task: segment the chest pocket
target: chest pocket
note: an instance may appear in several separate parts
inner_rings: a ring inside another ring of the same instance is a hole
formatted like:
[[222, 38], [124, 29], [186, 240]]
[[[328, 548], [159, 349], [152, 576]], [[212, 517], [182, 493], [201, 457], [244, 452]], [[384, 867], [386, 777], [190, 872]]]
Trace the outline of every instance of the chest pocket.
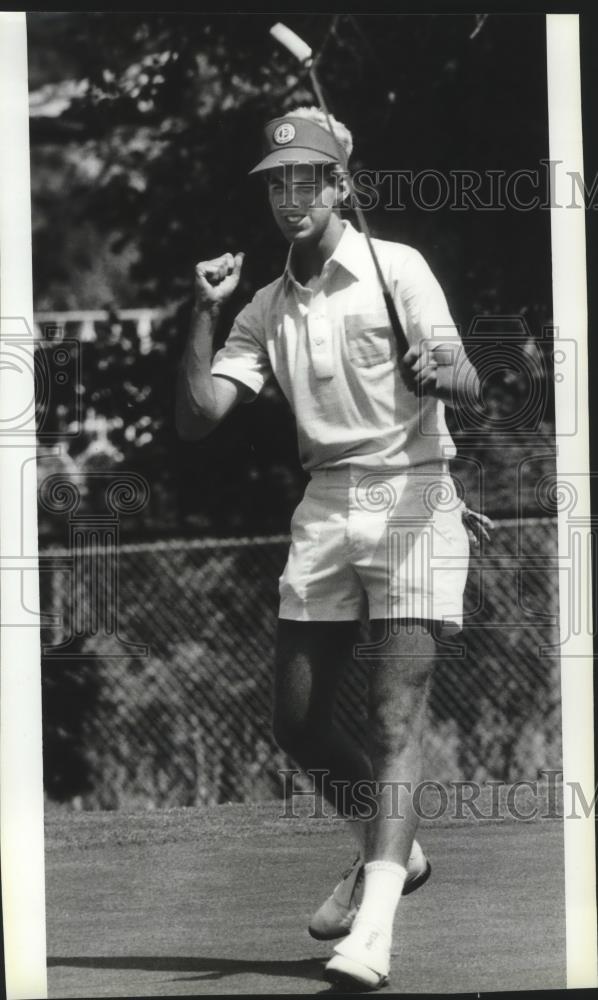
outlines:
[[346, 315], [344, 319], [345, 339], [348, 356], [352, 363], [359, 367], [369, 367], [391, 360], [394, 350], [393, 335], [388, 316], [385, 311], [373, 313], [363, 313]]

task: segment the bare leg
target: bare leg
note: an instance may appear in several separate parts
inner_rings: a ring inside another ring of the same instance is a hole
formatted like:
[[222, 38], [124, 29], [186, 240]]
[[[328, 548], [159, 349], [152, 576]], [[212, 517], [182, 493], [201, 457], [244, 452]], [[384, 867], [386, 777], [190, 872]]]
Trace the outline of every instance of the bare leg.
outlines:
[[334, 700], [341, 672], [351, 657], [357, 634], [357, 622], [299, 622], [281, 619], [278, 624], [274, 693], [274, 733], [277, 743], [305, 770], [324, 770], [328, 773], [316, 788], [341, 812], [342, 803], [332, 782], [349, 782], [349, 791], [345, 799], [348, 810], [352, 805], [351, 790], [355, 782], [362, 780], [371, 781], [373, 776], [370, 760], [361, 747], [333, 722]]
[[[377, 812], [368, 825], [365, 859], [365, 879], [363, 899], [349, 936], [335, 946], [334, 953], [326, 968], [326, 976], [334, 982], [347, 981], [377, 989], [388, 977], [395, 912], [405, 885], [408, 860], [418, 820], [412, 801], [413, 792], [422, 775], [422, 740], [435, 647], [431, 630], [424, 624], [398, 623], [397, 635], [388, 636], [383, 657], [374, 661], [370, 681], [370, 751], [376, 794]], [[372, 621], [372, 640], [378, 643], [387, 633], [387, 622], [380, 620]]]
[[[422, 739], [426, 723], [428, 698], [435, 651], [435, 643], [429, 626], [413, 623], [408, 627], [399, 623], [398, 634], [389, 636], [386, 648], [388, 655], [374, 661], [370, 681], [370, 755], [377, 792], [377, 814], [368, 825], [366, 861], [377, 860], [391, 861], [406, 867], [419, 820], [413, 808], [412, 795], [422, 776]], [[387, 622], [378, 620], [372, 622], [372, 641], [378, 641], [387, 633]]]

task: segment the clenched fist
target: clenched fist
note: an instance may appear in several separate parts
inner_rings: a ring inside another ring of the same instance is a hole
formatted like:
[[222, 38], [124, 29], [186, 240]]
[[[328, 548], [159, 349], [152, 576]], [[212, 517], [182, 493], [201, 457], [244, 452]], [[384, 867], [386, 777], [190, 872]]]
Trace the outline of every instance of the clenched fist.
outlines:
[[230, 252], [219, 257], [197, 263], [195, 270], [195, 293], [196, 307], [200, 309], [223, 303], [231, 296], [238, 284], [245, 253], [240, 252], [233, 256]]

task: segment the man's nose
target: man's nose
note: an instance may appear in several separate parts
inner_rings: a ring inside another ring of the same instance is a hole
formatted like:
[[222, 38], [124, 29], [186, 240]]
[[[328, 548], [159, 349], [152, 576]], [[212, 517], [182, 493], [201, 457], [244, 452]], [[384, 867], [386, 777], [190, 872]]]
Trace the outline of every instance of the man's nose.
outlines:
[[300, 207], [306, 209], [310, 207], [314, 201], [314, 193], [312, 190], [300, 189], [290, 187], [285, 190], [283, 201], [280, 207]]

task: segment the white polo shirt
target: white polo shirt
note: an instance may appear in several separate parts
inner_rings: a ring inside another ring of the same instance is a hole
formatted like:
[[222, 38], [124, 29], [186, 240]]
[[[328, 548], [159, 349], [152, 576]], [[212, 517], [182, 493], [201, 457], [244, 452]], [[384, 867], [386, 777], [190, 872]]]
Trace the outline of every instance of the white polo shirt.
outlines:
[[[454, 456], [455, 448], [445, 422], [443, 402], [431, 397], [418, 398], [407, 390], [399, 372], [394, 336], [365, 237], [344, 221], [344, 232], [331, 257], [325, 263], [320, 278], [306, 287], [297, 282], [290, 269], [290, 252], [283, 275], [257, 292], [251, 302], [239, 312], [224, 347], [214, 357], [211, 373], [232, 378], [246, 385], [257, 394], [273, 374], [296, 417], [300, 458], [307, 471], [354, 465], [372, 468], [399, 469]], [[407, 245], [374, 239], [374, 245], [409, 343], [432, 339], [458, 346], [460, 341], [442, 289], [420, 252]]]

